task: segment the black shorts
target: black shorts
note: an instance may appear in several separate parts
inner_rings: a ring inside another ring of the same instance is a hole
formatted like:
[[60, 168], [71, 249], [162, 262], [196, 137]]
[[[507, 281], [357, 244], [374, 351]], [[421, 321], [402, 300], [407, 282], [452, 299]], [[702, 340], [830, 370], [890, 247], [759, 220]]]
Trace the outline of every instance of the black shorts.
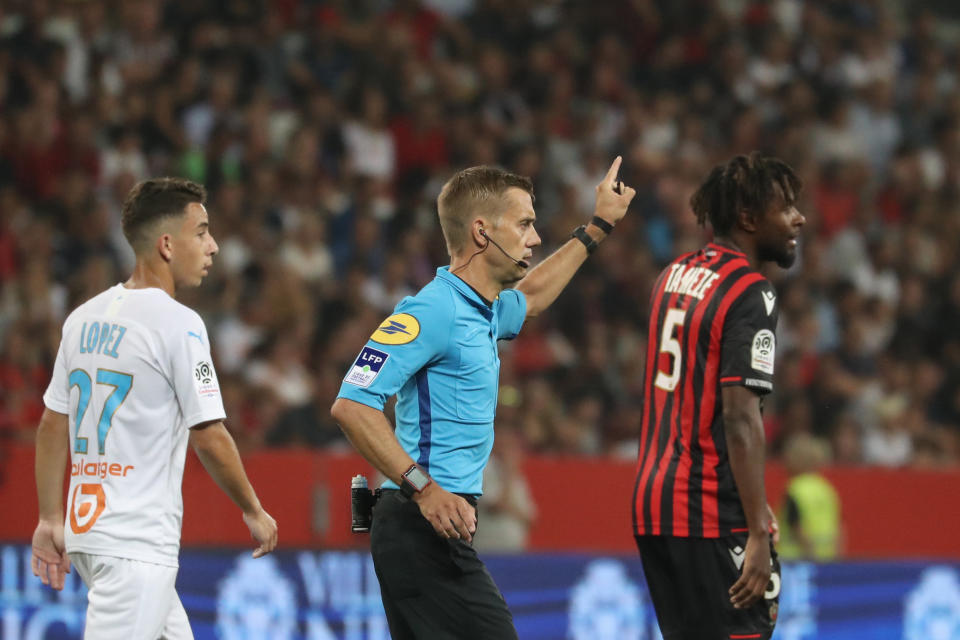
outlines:
[[371, 551], [392, 640], [515, 640], [517, 636], [511, 614], [502, 595], [473, 547], [469, 543], [440, 537], [421, 513], [417, 504], [405, 498], [397, 490], [384, 490], [375, 507], [371, 533]]
[[767, 640], [771, 637], [777, 617], [781, 582], [779, 561], [771, 542], [772, 574], [765, 597], [748, 609], [735, 609], [730, 601], [729, 589], [739, 577], [743, 551], [746, 545], [747, 534], [743, 533], [715, 539], [660, 536], [635, 536], [648, 586], [664, 640]]

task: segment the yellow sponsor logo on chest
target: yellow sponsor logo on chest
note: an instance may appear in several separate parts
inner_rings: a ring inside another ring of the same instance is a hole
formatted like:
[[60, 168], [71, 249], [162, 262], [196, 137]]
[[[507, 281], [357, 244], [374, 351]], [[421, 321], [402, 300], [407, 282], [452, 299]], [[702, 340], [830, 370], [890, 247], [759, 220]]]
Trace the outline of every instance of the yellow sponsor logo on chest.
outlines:
[[393, 315], [387, 318], [371, 336], [371, 340], [381, 344], [396, 345], [405, 344], [411, 342], [419, 335], [420, 329], [419, 321], [413, 316], [409, 314], [402, 313]]

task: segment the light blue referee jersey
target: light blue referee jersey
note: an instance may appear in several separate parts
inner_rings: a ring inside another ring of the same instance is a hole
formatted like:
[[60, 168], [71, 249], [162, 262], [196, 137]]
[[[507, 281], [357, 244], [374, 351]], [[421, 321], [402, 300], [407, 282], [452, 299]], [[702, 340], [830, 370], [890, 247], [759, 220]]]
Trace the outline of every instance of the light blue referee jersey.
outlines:
[[[403, 299], [372, 336], [345, 377], [338, 396], [381, 410], [390, 396], [396, 394], [396, 436], [407, 453], [431, 474], [434, 480], [447, 491], [477, 495], [482, 494], [482, 474], [492, 449], [500, 363], [496, 340], [514, 338], [522, 327], [526, 314], [526, 298], [517, 290], [503, 290], [491, 307], [465, 282], [443, 267], [438, 269], [436, 278], [414, 296]], [[398, 488], [389, 479], [383, 487]]]

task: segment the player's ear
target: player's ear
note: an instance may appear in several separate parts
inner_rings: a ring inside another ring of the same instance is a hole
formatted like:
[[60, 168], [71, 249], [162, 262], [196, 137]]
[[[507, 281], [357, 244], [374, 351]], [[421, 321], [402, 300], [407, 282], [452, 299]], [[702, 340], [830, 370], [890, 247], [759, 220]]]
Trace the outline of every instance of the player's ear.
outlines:
[[737, 225], [744, 230], [750, 233], [756, 232], [757, 224], [756, 217], [750, 212], [744, 209], [743, 209], [738, 212], [737, 219]]
[[170, 262], [172, 260], [173, 252], [173, 246], [172, 235], [168, 233], [163, 233], [156, 237], [155, 244], [157, 252], [166, 262]]

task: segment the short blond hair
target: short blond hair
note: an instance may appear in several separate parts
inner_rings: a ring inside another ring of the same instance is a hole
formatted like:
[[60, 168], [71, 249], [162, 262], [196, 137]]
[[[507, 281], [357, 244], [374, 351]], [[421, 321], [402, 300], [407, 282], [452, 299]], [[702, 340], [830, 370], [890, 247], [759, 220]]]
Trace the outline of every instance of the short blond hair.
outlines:
[[830, 463], [831, 453], [830, 445], [824, 440], [807, 433], [799, 433], [790, 437], [785, 443], [783, 453], [784, 463], [790, 473], [807, 473], [815, 471]]
[[474, 215], [481, 213], [493, 217], [492, 223], [496, 223], [502, 210], [505, 193], [511, 188], [520, 188], [534, 198], [533, 186], [530, 179], [494, 166], [477, 166], [462, 170], [449, 179], [443, 187], [437, 201], [437, 205], [440, 223], [447, 246], [448, 253], [452, 256], [463, 250], [467, 243], [470, 220]]

